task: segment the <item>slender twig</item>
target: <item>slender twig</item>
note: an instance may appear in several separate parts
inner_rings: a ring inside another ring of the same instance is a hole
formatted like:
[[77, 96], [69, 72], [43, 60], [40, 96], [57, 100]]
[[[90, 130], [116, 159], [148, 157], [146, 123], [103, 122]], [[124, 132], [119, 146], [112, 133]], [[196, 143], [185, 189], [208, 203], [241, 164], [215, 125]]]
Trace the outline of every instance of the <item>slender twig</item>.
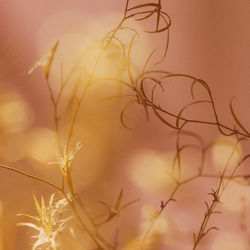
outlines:
[[1, 164], [0, 167], [1, 168], [9, 170], [17, 173], [27, 177], [44, 183], [58, 190], [59, 191], [61, 191], [61, 188], [58, 186], [40, 177], [35, 176], [31, 174], [25, 172], [17, 169], [11, 166], [8, 166]]

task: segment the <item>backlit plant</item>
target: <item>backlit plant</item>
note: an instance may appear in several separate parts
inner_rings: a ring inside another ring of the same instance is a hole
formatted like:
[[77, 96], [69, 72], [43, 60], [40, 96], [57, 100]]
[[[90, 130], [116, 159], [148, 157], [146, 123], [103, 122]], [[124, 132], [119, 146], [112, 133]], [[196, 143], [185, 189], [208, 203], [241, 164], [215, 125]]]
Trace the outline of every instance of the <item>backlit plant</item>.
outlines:
[[[63, 231], [76, 242], [76, 249], [122, 249], [126, 250], [161, 249], [171, 249], [171, 245], [165, 248], [161, 244], [162, 240], [155, 229], [168, 207], [178, 203], [178, 193], [187, 185], [199, 179], [217, 179], [217, 184], [209, 189], [210, 200], [200, 202], [204, 205], [204, 215], [196, 232], [190, 232], [190, 236], [193, 240], [192, 250], [201, 249], [201, 243], [211, 231], [220, 229], [216, 226], [210, 224], [210, 219], [220, 213], [219, 206], [224, 193], [230, 182], [237, 182], [243, 185], [249, 185], [249, 172], [238, 170], [250, 157], [249, 153], [242, 156], [239, 149], [241, 142], [249, 140], [250, 134], [247, 125], [242, 122], [235, 111], [232, 99], [228, 106], [235, 123], [231, 126], [224, 124], [218, 114], [213, 95], [208, 83], [204, 80], [188, 74], [171, 72], [164, 66], [164, 61], [167, 57], [171, 20], [160, 0], [143, 2], [126, 0], [124, 13], [119, 23], [108, 33], [79, 54], [67, 75], [64, 75], [63, 64], [59, 67], [60, 75], [59, 89], [55, 90], [52, 75], [58, 63], [56, 59], [58, 51], [61, 45], [60, 40], [55, 42], [50, 51], [29, 70], [30, 75], [37, 67], [42, 67], [53, 110], [53, 116], [57, 149], [57, 157], [54, 161], [49, 163], [57, 166], [60, 171], [60, 184], [52, 182], [47, 179], [20, 170], [12, 165], [1, 165], [0, 167], [33, 179], [52, 187], [56, 193], [51, 194], [48, 205], [42, 196], [40, 203], [33, 194], [37, 215], [22, 214], [34, 222], [21, 222], [17, 225], [27, 226], [37, 231], [32, 249], [66, 249], [62, 240]], [[103, 85], [108, 88], [112, 85], [117, 86], [116, 95], [105, 96], [101, 101], [110, 102], [116, 99], [120, 118], [120, 124], [129, 131], [134, 131], [129, 119], [132, 108], [141, 107], [144, 113], [145, 122], [156, 121], [166, 127], [166, 138], [174, 141], [174, 150], [172, 154], [171, 167], [164, 167], [164, 171], [173, 184], [171, 190], [158, 202], [158, 206], [150, 216], [148, 223], [143, 232], [132, 236], [127, 241], [119, 242], [118, 235], [122, 229], [109, 224], [122, 213], [126, 214], [126, 209], [130, 206], [130, 211], [147, 202], [139, 197], [135, 197], [130, 201], [123, 201], [127, 188], [113, 189], [109, 192], [117, 196], [113, 206], [106, 201], [101, 200], [96, 202], [102, 207], [97, 215], [93, 215], [91, 205], [86, 204], [84, 196], [79, 194], [72, 176], [72, 171], [77, 171], [78, 166], [73, 162], [85, 149], [84, 141], [77, 137], [77, 124], [84, 101], [91, 88], [97, 88]], [[159, 34], [164, 41], [163, 49], [158, 49], [156, 45], [152, 51], [145, 51], [145, 60], [141, 66], [133, 59], [138, 57], [135, 45], [145, 32], [150, 38]], [[216, 174], [210, 174], [206, 169], [209, 159], [208, 155], [214, 146], [220, 144], [227, 148], [231, 152], [226, 156], [226, 162]], [[168, 87], [176, 83], [185, 85], [187, 97], [183, 100], [175, 99], [178, 107], [177, 113], [167, 106], [162, 100], [162, 95], [167, 101], [169, 93]], [[220, 143], [214, 142], [206, 143], [204, 139], [193, 126], [197, 125], [215, 127], [223, 139]], [[191, 175], [186, 174], [185, 152], [190, 149], [195, 156], [197, 165]], [[212, 114], [212, 119], [206, 120], [195, 118], [190, 115], [193, 107], [197, 106]], [[106, 225], [109, 232], [113, 231], [106, 236], [105, 229]], [[236, 155], [237, 161], [233, 160]]]

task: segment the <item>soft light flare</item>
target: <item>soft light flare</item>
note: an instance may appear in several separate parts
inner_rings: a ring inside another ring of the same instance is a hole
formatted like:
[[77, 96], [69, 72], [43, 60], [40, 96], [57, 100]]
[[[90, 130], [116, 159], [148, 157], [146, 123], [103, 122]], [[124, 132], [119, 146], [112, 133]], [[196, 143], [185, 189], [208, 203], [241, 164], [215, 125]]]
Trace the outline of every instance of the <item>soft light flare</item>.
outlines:
[[150, 150], [146, 150], [138, 153], [131, 159], [129, 171], [131, 178], [134, 182], [137, 185], [141, 188], [150, 191], [162, 191], [167, 189], [174, 182], [173, 178], [169, 174], [171, 171], [171, 161], [167, 155], [158, 153]]
[[212, 246], [211, 250], [247, 250], [247, 248], [245, 240], [242, 235], [236, 233], [226, 232], [222, 232], [224, 233], [219, 233], [213, 243]]

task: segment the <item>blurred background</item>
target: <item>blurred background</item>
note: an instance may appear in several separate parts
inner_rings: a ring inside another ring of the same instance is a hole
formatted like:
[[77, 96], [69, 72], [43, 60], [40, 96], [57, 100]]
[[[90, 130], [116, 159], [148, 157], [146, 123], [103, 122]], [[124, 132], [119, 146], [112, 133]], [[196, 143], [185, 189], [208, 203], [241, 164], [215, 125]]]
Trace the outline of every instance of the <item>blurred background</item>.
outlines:
[[[95, 42], [120, 22], [125, 6], [125, 1], [105, 0], [74, 0], [34, 1], [0, 0], [0, 160], [2, 164], [13, 165], [19, 169], [47, 179], [59, 184], [61, 180], [60, 171], [57, 166], [47, 163], [56, 161], [57, 150], [54, 131], [53, 111], [42, 68], [38, 68], [31, 74], [27, 74], [31, 67], [59, 41], [58, 55], [55, 67], [52, 67], [53, 90], [57, 91], [60, 77], [60, 64], [63, 60], [63, 72], [68, 73], [80, 51], [89, 48], [95, 49]], [[171, 131], [152, 115], [148, 123], [143, 110], [139, 105], [132, 105], [126, 112], [126, 124], [133, 129], [129, 130], [123, 127], [120, 121], [120, 112], [128, 101], [120, 100], [99, 101], [105, 98], [117, 94], [119, 87], [113, 83], [106, 82], [91, 87], [83, 102], [73, 138], [74, 143], [80, 141], [82, 146], [72, 165], [72, 175], [76, 190], [90, 209], [100, 211], [104, 209], [96, 201], [103, 201], [113, 205], [122, 187], [124, 191], [124, 203], [140, 197], [140, 201], [123, 210], [121, 217], [111, 222], [103, 230], [108, 238], [112, 239], [116, 228], [120, 228], [120, 249], [128, 250], [139, 249], [135, 239], [141, 235], [149, 225], [151, 216], [160, 206], [160, 200], [167, 200], [173, 187], [173, 180], [166, 174], [166, 168], [170, 168], [175, 151], [175, 138], [169, 135]], [[235, 110], [244, 126], [249, 129], [250, 113], [249, 105], [250, 89], [250, 65], [249, 0], [204, 0], [163, 1], [163, 9], [171, 16], [170, 43], [166, 59], [157, 68], [176, 73], [189, 74], [206, 81], [210, 86], [221, 123], [234, 127], [234, 121], [231, 115], [229, 105], [231, 98], [235, 95], [234, 104]], [[204, 200], [211, 200], [208, 195], [211, 188], [216, 188], [218, 179], [202, 179], [183, 186], [176, 195], [177, 202], [169, 205], [154, 228], [152, 234], [155, 243], [152, 249], [164, 249], [179, 250], [192, 249], [192, 233], [197, 232], [204, 216], [205, 209]], [[0, 250], [31, 249], [33, 230], [25, 227], [16, 227], [16, 223], [27, 219], [15, 216], [19, 213], [36, 214], [31, 192], [39, 197], [42, 193], [47, 203], [54, 190], [43, 184], [0, 168]], [[250, 214], [248, 213], [250, 201], [250, 190], [249, 183], [242, 179], [240, 184], [234, 182], [230, 184], [222, 199], [222, 203], [218, 208], [222, 213], [211, 218], [211, 225], [221, 228], [219, 232], [212, 232], [203, 240], [199, 249], [226, 250], [250, 250]], [[208, 173], [214, 174], [220, 171], [230, 155], [230, 143], [234, 142], [234, 138], [222, 138], [216, 127], [196, 125], [188, 128], [200, 134], [206, 143], [217, 141], [208, 153], [205, 166]], [[176, 112], [186, 99], [187, 93], [179, 81], [172, 79], [167, 94], [157, 94], [157, 101]], [[140, 36], [131, 55], [139, 69], [152, 49], [162, 45], [162, 36]], [[194, 150], [187, 150], [182, 158], [185, 176], [195, 175], [200, 155]], [[190, 114], [196, 118], [213, 119], [212, 110], [205, 105], [201, 105]], [[115, 75], [119, 67], [109, 58], [103, 66], [107, 75]], [[62, 249], [84, 249], [81, 243], [69, 237]], [[237, 151], [240, 157], [249, 153], [249, 142], [243, 142]], [[66, 116], [62, 122], [61, 133], [66, 133], [70, 118]], [[94, 54], [89, 53], [84, 59], [85, 65], [91, 65]], [[249, 161], [242, 165], [240, 173], [249, 174]], [[185, 138], [182, 143], [195, 143], [195, 139]], [[141, 23], [139, 28], [145, 28], [148, 23]], [[132, 5], [141, 1], [131, 0]], [[204, 94], [197, 88], [197, 95]], [[67, 92], [70, 88], [66, 92], [64, 100], [68, 100]], [[62, 105], [61, 110], [65, 110], [66, 105]]]

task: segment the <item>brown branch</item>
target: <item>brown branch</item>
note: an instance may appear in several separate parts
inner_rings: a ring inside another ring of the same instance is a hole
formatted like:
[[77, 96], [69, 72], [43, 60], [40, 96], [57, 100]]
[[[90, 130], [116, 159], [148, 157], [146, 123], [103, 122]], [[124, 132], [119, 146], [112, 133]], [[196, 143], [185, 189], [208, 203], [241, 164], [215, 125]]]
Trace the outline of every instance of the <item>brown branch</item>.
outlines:
[[20, 174], [27, 177], [44, 183], [58, 190], [59, 191], [61, 191], [61, 188], [54, 184], [40, 177], [35, 176], [31, 174], [25, 172], [17, 169], [11, 166], [11, 167], [1, 164], [0, 167], [1, 168], [9, 170]]

